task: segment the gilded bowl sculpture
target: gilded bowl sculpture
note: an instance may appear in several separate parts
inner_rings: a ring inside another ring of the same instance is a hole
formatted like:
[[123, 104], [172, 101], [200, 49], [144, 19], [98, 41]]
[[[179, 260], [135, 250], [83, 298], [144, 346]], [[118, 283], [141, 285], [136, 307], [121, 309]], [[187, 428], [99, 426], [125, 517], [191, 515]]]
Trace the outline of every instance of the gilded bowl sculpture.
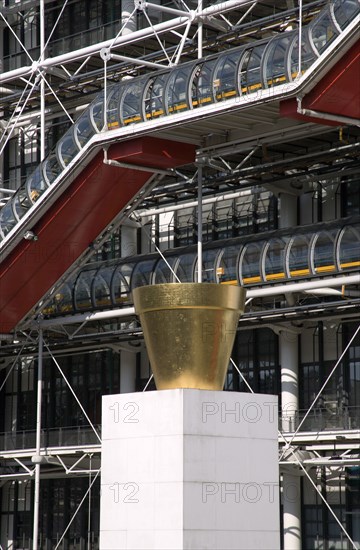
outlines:
[[237, 286], [202, 283], [170, 283], [138, 287], [133, 292], [135, 310], [140, 319], [147, 349], [157, 389], [188, 388], [219, 390], [223, 388], [240, 315], [244, 312], [245, 290]]

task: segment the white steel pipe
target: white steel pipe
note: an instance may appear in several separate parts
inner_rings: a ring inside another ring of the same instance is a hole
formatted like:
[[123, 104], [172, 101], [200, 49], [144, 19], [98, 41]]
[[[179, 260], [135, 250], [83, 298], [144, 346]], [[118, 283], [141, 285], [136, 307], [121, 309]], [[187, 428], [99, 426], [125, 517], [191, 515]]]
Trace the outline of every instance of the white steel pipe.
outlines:
[[41, 328], [39, 331], [38, 354], [38, 364], [37, 387], [36, 430], [36, 437], [35, 468], [35, 479], [34, 502], [33, 529], [33, 550], [38, 550], [39, 528], [40, 489], [40, 461], [41, 439], [41, 422], [42, 400], [43, 369], [43, 332]]
[[[102, 49], [114, 48], [121, 45], [135, 43], [156, 33], [157, 35], [177, 29], [186, 26], [189, 20], [188, 16], [182, 16], [152, 26], [132, 32], [129, 34], [117, 36], [116, 39], [111, 39], [57, 56], [48, 58], [42, 62], [35, 62], [30, 66], [26, 66], [6, 72], [0, 75], [0, 82], [8, 82], [15, 79], [26, 76], [31, 74], [40, 68], [46, 69], [53, 66], [62, 65], [82, 59], [92, 55], [99, 54]], [[241, 6], [253, 3], [256, 0], [228, 0], [228, 1], [213, 5], [206, 8], [201, 12], [194, 14], [194, 22], [202, 18], [222, 13]]]

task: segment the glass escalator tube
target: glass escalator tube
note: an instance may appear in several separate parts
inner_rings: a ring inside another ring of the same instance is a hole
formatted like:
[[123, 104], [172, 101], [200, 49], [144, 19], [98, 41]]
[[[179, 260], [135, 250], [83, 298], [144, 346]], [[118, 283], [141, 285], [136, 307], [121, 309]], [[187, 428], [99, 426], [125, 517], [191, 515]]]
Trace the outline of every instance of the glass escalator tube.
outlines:
[[92, 301], [94, 309], [99, 309], [112, 306], [111, 293], [111, 282], [114, 270], [114, 266], [104, 265], [106, 266], [100, 265], [94, 275], [91, 288]]
[[297, 31], [288, 31], [290, 32], [285, 32], [271, 39], [266, 47], [262, 56], [261, 67], [262, 77], [262, 84], [265, 89], [289, 82], [297, 76], [298, 68], [296, 66], [296, 73], [292, 75], [288, 61], [288, 55], [289, 47], [294, 41], [297, 35]]
[[150, 285], [155, 264], [157, 263], [157, 258], [153, 258], [148, 260], [143, 260], [136, 263], [131, 276], [130, 285], [131, 291], [138, 287], [143, 286]]
[[309, 25], [309, 37], [312, 47], [321, 55], [339, 34], [342, 31], [334, 18], [330, 2]]
[[96, 273], [96, 267], [91, 269], [87, 269], [80, 272], [75, 282], [73, 294], [74, 294], [74, 307], [76, 312], [89, 311], [93, 308], [92, 293], [91, 291], [93, 279]]
[[217, 259], [216, 267], [216, 271], [217, 283], [230, 284], [240, 284], [239, 275], [239, 266], [241, 245], [234, 245], [230, 244], [230, 245], [225, 246], [221, 249]]
[[218, 58], [212, 58], [195, 63], [190, 81], [191, 89], [191, 100], [192, 108], [198, 108], [214, 102], [213, 85], [213, 72], [217, 59]]
[[265, 241], [259, 241], [246, 244], [242, 249], [239, 259], [239, 280], [241, 285], [257, 284], [264, 281], [261, 275], [261, 264], [262, 252], [266, 243]]
[[[212, 248], [203, 250], [202, 261], [202, 282], [207, 283], [217, 283], [217, 271], [216, 269], [217, 261], [221, 252], [220, 248]], [[198, 274], [198, 259], [196, 258], [194, 273], [194, 282], [197, 282]]]
[[313, 274], [311, 269], [310, 252], [310, 243], [311, 235], [297, 234], [290, 238], [285, 251], [285, 260], [286, 276], [289, 278], [306, 277]]
[[193, 74], [194, 62], [191, 62], [177, 67], [170, 72], [164, 89], [164, 102], [166, 114], [170, 115], [193, 108], [191, 98], [191, 78]]
[[[295, 31], [292, 41], [289, 42], [286, 54], [286, 71], [289, 77], [289, 81], [295, 80], [298, 75], [299, 69], [299, 33]], [[309, 26], [302, 29], [301, 40], [301, 74], [304, 74], [305, 72], [319, 56], [319, 53], [314, 46], [312, 47], [309, 35]]]
[[212, 80], [213, 82], [213, 93], [214, 101], [219, 102], [240, 95], [239, 68], [244, 50], [245, 48], [241, 47], [222, 54], [218, 57], [213, 70]]
[[143, 121], [143, 107], [142, 103], [144, 87], [149, 76], [144, 76], [136, 79], [126, 81], [123, 91], [120, 97], [120, 106], [119, 110], [121, 126], [125, 126], [131, 124], [141, 122]]
[[255, 46], [246, 48], [244, 51], [240, 61], [238, 74], [239, 80], [239, 87], [241, 95], [245, 96], [250, 94], [259, 92], [263, 88], [262, 79], [262, 57], [268, 41], [265, 41]]
[[283, 280], [286, 278], [285, 259], [285, 253], [287, 241], [286, 237], [282, 238], [272, 238], [266, 243], [263, 249], [261, 261], [261, 268], [264, 281], [274, 281]]
[[116, 266], [111, 280], [111, 298], [113, 305], [117, 307], [126, 304], [131, 303], [131, 297], [130, 282], [135, 263], [133, 262], [124, 261], [124, 262]]
[[166, 262], [163, 258], [159, 258], [154, 267], [151, 279], [151, 284], [176, 283], [176, 278], [175, 274], [179, 260], [178, 256], [174, 255], [165, 255]]
[[142, 99], [142, 120], [149, 120], [161, 117], [165, 115], [164, 96], [164, 91], [169, 72], [152, 75], [145, 84]]
[[349, 24], [360, 12], [360, 4], [358, 0], [334, 0], [331, 4], [331, 9], [338, 26], [343, 31]]
[[59, 159], [63, 169], [66, 168], [79, 152], [80, 150], [79, 144], [74, 135], [76, 128], [73, 124], [64, 135], [57, 143], [57, 158]]
[[310, 242], [310, 253], [311, 271], [316, 274], [329, 273], [337, 270], [336, 259], [336, 251], [335, 247], [338, 230], [322, 230], [313, 235]]
[[359, 269], [360, 265], [360, 224], [356, 224], [354, 225], [345, 225], [339, 232], [336, 244], [336, 257], [337, 267], [340, 271], [352, 269]]

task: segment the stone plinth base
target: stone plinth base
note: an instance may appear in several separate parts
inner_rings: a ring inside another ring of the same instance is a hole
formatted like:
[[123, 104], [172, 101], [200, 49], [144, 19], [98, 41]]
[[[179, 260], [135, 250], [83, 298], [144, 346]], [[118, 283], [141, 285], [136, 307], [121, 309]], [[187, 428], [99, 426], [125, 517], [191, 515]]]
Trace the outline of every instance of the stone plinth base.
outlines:
[[273, 396], [186, 389], [177, 389], [152, 392], [112, 395], [103, 397], [100, 544], [100, 550], [206, 550], [274, 550], [280, 548], [277, 431], [277, 398]]

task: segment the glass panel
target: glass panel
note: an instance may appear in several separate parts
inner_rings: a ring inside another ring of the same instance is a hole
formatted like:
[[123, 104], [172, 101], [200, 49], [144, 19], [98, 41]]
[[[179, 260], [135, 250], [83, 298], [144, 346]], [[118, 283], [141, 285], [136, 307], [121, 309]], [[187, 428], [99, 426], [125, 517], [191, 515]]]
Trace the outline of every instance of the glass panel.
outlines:
[[194, 108], [209, 104], [213, 102], [212, 74], [213, 69], [217, 60], [215, 59], [198, 65], [194, 73], [192, 83], [192, 104]]
[[290, 245], [289, 258], [289, 272], [291, 277], [302, 276], [310, 274], [309, 263], [309, 239], [305, 236], [299, 235], [294, 237]]
[[[156, 264], [154, 268], [153, 280], [152, 283], [155, 284], [170, 283], [176, 281], [175, 277], [171, 270], [164, 260], [161, 258]], [[178, 260], [178, 256], [172, 256], [165, 259], [171, 267], [174, 272], [175, 270], [175, 265]]]
[[237, 260], [239, 253], [239, 247], [233, 246], [228, 246], [223, 249], [218, 265], [217, 274], [218, 282], [232, 281], [237, 282]]
[[142, 106], [141, 102], [144, 83], [144, 79], [135, 82], [131, 82], [126, 84], [120, 103], [120, 115], [121, 121], [123, 125], [140, 122], [142, 119]]
[[225, 54], [220, 56], [219, 58], [214, 72], [213, 83], [216, 101], [220, 101], [238, 95], [238, 64], [242, 54], [241, 50], [237, 50], [234, 52]]
[[[301, 70], [302, 74], [311, 66], [314, 61], [316, 57], [315, 53], [311, 47], [308, 34], [309, 30], [305, 28], [302, 33], [301, 46]], [[289, 47], [287, 64], [288, 62], [288, 69], [290, 73], [290, 80], [293, 80], [297, 77], [299, 69], [299, 42], [297, 33], [295, 33], [294, 37]]]
[[168, 74], [162, 74], [157, 77], [151, 81], [147, 89], [144, 102], [145, 114], [146, 119], [157, 118], [164, 115], [163, 94], [164, 87]]
[[26, 188], [20, 188], [14, 196], [12, 200], [14, 203], [14, 208], [18, 217], [22, 218], [27, 211], [32, 205], [32, 203], [28, 195], [27, 196]]
[[91, 138], [95, 134], [95, 130], [91, 122], [90, 117], [90, 111], [88, 110], [81, 115], [75, 124], [74, 134], [81, 148], [85, 146], [86, 144]]
[[196, 258], [195, 253], [188, 253], [179, 257], [179, 262], [176, 268], [176, 273], [181, 283], [192, 282], [194, 281], [194, 266]]
[[92, 123], [97, 132], [101, 132], [103, 128], [104, 124], [104, 105], [103, 92], [97, 96], [95, 100], [90, 106], [90, 115]]
[[73, 312], [72, 291], [73, 285], [73, 281], [69, 282], [61, 287], [55, 295], [53, 300], [43, 311], [44, 315], [51, 315], [71, 313]]
[[270, 87], [281, 84], [289, 80], [289, 76], [286, 69], [287, 65], [287, 52], [289, 44], [294, 38], [294, 32], [287, 32], [282, 37], [277, 37], [271, 41], [265, 53], [264, 68], [264, 76], [265, 86]]
[[0, 230], [2, 234], [3, 238], [4, 237], [10, 232], [12, 228], [16, 225], [17, 221], [13, 212], [12, 207], [12, 201], [10, 201], [1, 209], [0, 214]]
[[[202, 281], [205, 283], [216, 283], [217, 281], [216, 270], [216, 266], [215, 262], [219, 253], [219, 249], [214, 249], [210, 250], [203, 250], [202, 274]], [[197, 281], [198, 262], [196, 258], [195, 273], [194, 280]]]
[[266, 45], [264, 44], [251, 49], [246, 52], [241, 64], [240, 80], [241, 92], [249, 94], [253, 93], [262, 88], [261, 73], [261, 60], [264, 49]]
[[107, 106], [107, 124], [109, 129], [116, 128], [120, 126], [120, 99], [126, 85], [122, 83], [118, 85], [112, 89], [109, 95]]
[[135, 264], [122, 264], [116, 268], [112, 281], [111, 286], [111, 293], [113, 300], [115, 304], [122, 304], [130, 302], [130, 281], [131, 275]]
[[75, 295], [75, 308], [78, 310], [88, 310], [92, 308], [91, 291], [91, 286], [96, 270], [88, 270], [80, 273], [75, 285], [74, 293]]
[[62, 168], [59, 163], [56, 155], [53, 151], [53, 153], [50, 153], [49, 157], [43, 162], [44, 175], [47, 180], [49, 184], [52, 184], [53, 182], [59, 175], [62, 172]]
[[102, 307], [111, 305], [111, 297], [110, 293], [111, 279], [114, 271], [114, 267], [102, 267], [97, 271], [94, 281], [94, 303], [95, 307]]
[[79, 151], [78, 147], [73, 136], [73, 128], [71, 128], [59, 142], [58, 145], [58, 154], [64, 165], [67, 166], [73, 159]]
[[345, 269], [354, 267], [358, 267], [360, 264], [360, 226], [356, 225], [358, 226], [344, 228], [344, 229], [340, 238], [338, 247], [339, 253], [339, 261], [341, 269]]
[[151, 283], [151, 279], [152, 273], [156, 260], [146, 260], [140, 262], [135, 265], [131, 279], [131, 290], [137, 287], [142, 286], [148, 285]]
[[324, 51], [338, 34], [328, 10], [324, 10], [324, 13], [320, 14], [316, 19], [310, 26], [310, 34], [315, 47], [320, 54]]
[[40, 164], [36, 169], [27, 179], [25, 185], [27, 189], [28, 194], [32, 202], [37, 202], [36, 201], [47, 188], [48, 187], [43, 176], [42, 170], [42, 166]]
[[285, 242], [279, 239], [272, 239], [268, 244], [266, 248], [265, 257], [265, 263], [264, 267], [265, 271], [265, 280], [268, 281], [286, 278], [285, 267], [285, 258], [284, 254], [285, 248]]
[[314, 243], [313, 259], [314, 265], [314, 269], [316, 273], [321, 273], [325, 272], [334, 271], [336, 268], [334, 253], [335, 253], [334, 246], [335, 235], [324, 231], [315, 236]]
[[252, 243], [245, 246], [240, 259], [240, 280], [242, 284], [249, 284], [261, 282], [260, 269], [260, 261], [261, 253], [263, 242], [259, 243]]
[[186, 110], [190, 108], [189, 101], [189, 80], [193, 69], [193, 65], [186, 65], [188, 66], [181, 67], [177, 69], [173, 69], [169, 77], [166, 87], [166, 92], [165, 97], [167, 114], [172, 114], [181, 111]]
[[346, 27], [354, 18], [360, 11], [360, 4], [358, 0], [334, 0], [333, 5], [334, 14], [337, 22], [342, 29], [346, 28]]

